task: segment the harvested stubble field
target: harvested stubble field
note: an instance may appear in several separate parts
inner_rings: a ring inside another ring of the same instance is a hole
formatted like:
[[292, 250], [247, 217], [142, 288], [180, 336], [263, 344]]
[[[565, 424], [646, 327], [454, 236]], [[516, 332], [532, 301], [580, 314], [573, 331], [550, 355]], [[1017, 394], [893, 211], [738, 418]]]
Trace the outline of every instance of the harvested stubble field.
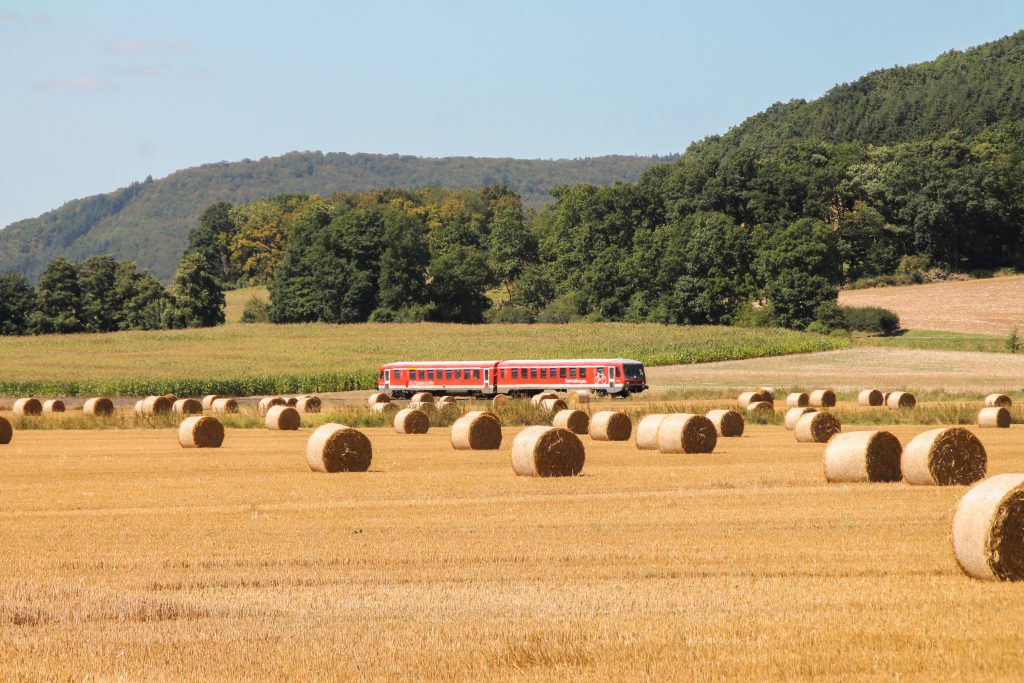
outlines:
[[1024, 275], [895, 287], [883, 287], [840, 292], [839, 304], [851, 306], [880, 306], [894, 311], [899, 315], [902, 328], [1005, 335], [1015, 326], [1024, 328]]
[[[780, 427], [751, 427], [742, 439], [723, 439], [712, 455], [667, 456], [589, 440], [583, 477], [551, 480], [516, 478], [510, 469], [511, 428], [499, 452], [454, 452], [444, 428], [416, 438], [373, 428], [374, 462], [368, 474], [321, 476], [308, 471], [302, 453], [309, 430], [291, 434], [230, 429], [222, 450], [200, 451], [178, 449], [173, 430], [18, 433], [0, 461], [0, 534], [6, 541], [0, 569], [0, 678], [100, 678], [105, 679], [453, 678], [536, 679], [682, 678], [807, 679], [901, 678], [922, 680], [1017, 678], [1024, 612], [1019, 586], [983, 584], [960, 575], [949, 547], [949, 522], [964, 487], [914, 488], [902, 484], [825, 485], [822, 474], [822, 445], [799, 445]], [[980, 433], [990, 452], [990, 473], [1024, 470], [1013, 429]], [[905, 444], [921, 427], [894, 428]]]

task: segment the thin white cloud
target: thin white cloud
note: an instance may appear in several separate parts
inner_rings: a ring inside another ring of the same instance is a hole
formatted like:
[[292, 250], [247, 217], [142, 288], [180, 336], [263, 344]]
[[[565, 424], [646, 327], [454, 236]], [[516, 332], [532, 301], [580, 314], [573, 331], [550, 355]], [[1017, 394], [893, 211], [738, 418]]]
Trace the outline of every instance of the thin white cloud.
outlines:
[[75, 76], [65, 79], [56, 79], [42, 83], [41, 87], [48, 90], [77, 92], [100, 91], [108, 90], [112, 88], [113, 84], [107, 80], [91, 76]]
[[195, 48], [194, 44], [187, 41], [169, 42], [130, 38], [111, 41], [108, 46], [111, 52], [126, 54], [157, 53], [181, 53], [192, 52]]
[[111, 65], [106, 68], [112, 72], [140, 78], [151, 78], [158, 77], [165, 74], [168, 69], [168, 64], [143, 64], [139, 65]]

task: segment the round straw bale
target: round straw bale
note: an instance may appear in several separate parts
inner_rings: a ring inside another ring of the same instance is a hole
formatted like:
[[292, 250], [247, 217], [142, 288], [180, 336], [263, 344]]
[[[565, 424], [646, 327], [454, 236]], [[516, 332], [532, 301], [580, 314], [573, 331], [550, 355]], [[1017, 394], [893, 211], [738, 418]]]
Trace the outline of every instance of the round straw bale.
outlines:
[[171, 403], [169, 404], [173, 404], [173, 402], [178, 400], [179, 397], [176, 394], [172, 393], [166, 393], [162, 396], [165, 398]]
[[968, 576], [983, 580], [1024, 581], [1024, 474], [1012, 473], [992, 476], [974, 485], [960, 500], [952, 520], [952, 544], [957, 563]]
[[775, 388], [770, 387], [761, 386], [763, 387], [758, 387], [755, 391], [762, 394], [767, 396], [769, 401], [774, 402], [775, 396]]
[[883, 405], [883, 393], [876, 389], [865, 389], [858, 393], [858, 405], [865, 407], [877, 407]]
[[643, 450], [658, 450], [658, 430], [662, 421], [669, 415], [665, 414], [648, 414], [641, 419], [637, 427], [635, 439], [636, 448]]
[[1008, 408], [1012, 407], [1012, 400], [1008, 395], [995, 393], [987, 396], [985, 400], [985, 407], [999, 407]]
[[299, 413], [314, 414], [320, 413], [322, 408], [322, 400], [317, 396], [310, 395], [301, 397], [297, 401], [295, 406], [294, 406]]
[[531, 400], [532, 405], [536, 406], [540, 405], [542, 401], [549, 399], [557, 399], [558, 397], [557, 392], [546, 390], [539, 393], [533, 395], [530, 400]]
[[841, 423], [833, 414], [822, 412], [806, 413], [798, 419], [794, 428], [796, 440], [802, 443], [827, 443], [832, 436], [841, 432]]
[[585, 461], [585, 448], [579, 437], [570, 430], [558, 427], [532, 426], [523, 430], [515, 437], [511, 452], [512, 468], [518, 476], [546, 477], [573, 476], [577, 475], [582, 471]]
[[587, 434], [589, 430], [590, 417], [586, 412], [579, 410], [565, 409], [557, 412], [552, 419], [552, 426], [563, 428], [571, 431], [576, 434]]
[[65, 413], [66, 407], [63, 401], [58, 399], [49, 399], [42, 402], [42, 409], [44, 413]]
[[438, 407], [441, 407], [449, 405], [453, 405], [457, 404], [457, 399], [453, 396], [446, 395], [441, 397], [437, 402]]
[[382, 392], [374, 392], [369, 395], [368, 400], [368, 404], [372, 406], [379, 403], [386, 403], [390, 402], [390, 397], [386, 394]]
[[836, 483], [843, 482], [857, 483], [862, 482], [899, 482], [902, 477], [900, 462], [902, 447], [897, 437], [887, 431], [856, 431], [837, 434], [829, 441], [824, 454], [824, 473], [827, 481]]
[[427, 402], [410, 401], [407, 407], [415, 410], [419, 410], [429, 415], [437, 413], [437, 406], [433, 401]]
[[270, 407], [278, 405], [287, 405], [286, 399], [281, 396], [268, 396], [261, 399], [258, 404], [258, 410], [260, 415], [265, 417]]
[[816, 409], [808, 407], [795, 407], [789, 409], [786, 413], [784, 420], [785, 428], [790, 431], [794, 430], [799, 419], [805, 414], [817, 412]]
[[13, 437], [13, 428], [10, 422], [5, 417], [0, 417], [0, 445], [5, 445], [10, 443]]
[[434, 399], [433, 395], [429, 392], [415, 392], [411, 398], [411, 402], [422, 403], [432, 403]]
[[796, 393], [790, 393], [787, 397], [787, 406], [791, 408], [800, 407], [805, 407], [809, 406], [809, 396], [807, 393], [800, 392]]
[[269, 408], [265, 417], [265, 423], [268, 428], [274, 430], [295, 430], [299, 429], [301, 422], [301, 418], [299, 412], [293, 407], [285, 405], [276, 405]]
[[17, 416], [36, 416], [41, 415], [43, 407], [41, 402], [37, 399], [33, 398], [18, 398], [13, 405], [13, 414]]
[[594, 414], [591, 419], [589, 433], [590, 437], [595, 440], [608, 441], [627, 441], [632, 433], [632, 423], [629, 417], [624, 413], [616, 411], [601, 411]]
[[141, 414], [147, 416], [153, 416], [170, 412], [172, 404], [166, 396], [149, 396], [142, 400]]
[[889, 394], [886, 400], [886, 406], [891, 409], [909, 409], [916, 407], [916, 400], [914, 396], [907, 392], [897, 391]]
[[773, 403], [765, 401], [757, 401], [748, 404], [746, 410], [748, 414], [753, 414], [761, 412], [768, 413], [774, 413], [774, 407]]
[[348, 471], [361, 472], [368, 470], [372, 459], [372, 444], [365, 435], [357, 430], [347, 426], [335, 423], [327, 423], [315, 430], [307, 441], [306, 452], [307, 461], [312, 471], [327, 473]]
[[496, 408], [508, 404], [510, 399], [508, 395], [504, 394], [498, 394], [493, 397], [492, 402], [492, 406]]
[[370, 406], [370, 411], [376, 413], [395, 413], [398, 411], [398, 407], [395, 403], [386, 402], [384, 403], [377, 403]]
[[882, 396], [883, 398], [883, 405], [887, 405], [888, 403], [889, 396], [891, 395], [891, 392], [883, 392]]
[[471, 411], [461, 417], [452, 425], [450, 437], [452, 446], [458, 450], [496, 450], [501, 446], [502, 438], [501, 423], [495, 414], [488, 411]]
[[570, 391], [567, 395], [569, 405], [585, 405], [590, 403], [591, 397], [589, 390], [577, 390], [573, 391]]
[[204, 411], [211, 411], [214, 401], [221, 398], [221, 395], [211, 394], [209, 395], [205, 395], [201, 400], [201, 404]]
[[395, 431], [401, 434], [426, 434], [430, 427], [430, 419], [425, 411], [414, 408], [406, 408], [396, 412], [393, 422]]
[[1011, 423], [1011, 418], [1010, 411], [1004, 407], [987, 407], [980, 410], [977, 419], [977, 423], [979, 427], [1009, 428]]
[[203, 412], [202, 405], [198, 399], [186, 398], [184, 399], [179, 399], [172, 404], [172, 412], [185, 415], [198, 414]]
[[194, 416], [187, 418], [181, 422], [178, 432], [179, 444], [184, 448], [218, 448], [222, 445], [225, 433], [222, 425], [215, 417], [205, 416]]
[[86, 400], [83, 407], [83, 411], [85, 415], [97, 417], [113, 415], [114, 409], [114, 405], [110, 398], [103, 397], [95, 397]]
[[682, 413], [668, 415], [661, 423], [658, 430], [658, 446], [661, 453], [709, 453], [713, 451], [717, 443], [717, 432], [713, 423], [705, 416]]
[[142, 414], [144, 401], [140, 399], [136, 402], [134, 406], [134, 410], [135, 414], [140, 415]]
[[565, 401], [557, 398], [548, 398], [543, 400], [539, 404], [540, 408], [549, 414], [553, 414], [566, 409], [567, 405]]
[[239, 407], [236, 400], [232, 398], [218, 398], [213, 401], [211, 405], [212, 411], [217, 414], [233, 414], [239, 412]]
[[935, 429], [920, 433], [909, 442], [902, 454], [901, 465], [904, 477], [910, 485], [967, 485], [984, 478], [987, 468], [987, 454], [982, 443], [973, 433], [961, 427]]
[[751, 403], [762, 402], [772, 402], [770, 396], [759, 391], [747, 391], [739, 394], [737, 400], [739, 407], [746, 409]]
[[809, 405], [815, 407], [834, 407], [836, 404], [836, 395], [832, 390], [826, 389], [816, 390], [809, 393]]
[[713, 424], [719, 437], [738, 437], [742, 436], [745, 426], [744, 416], [735, 410], [710, 410], [706, 416]]
[[286, 398], [285, 405], [289, 407], [294, 407], [298, 404], [299, 397], [295, 396], [291, 396]]

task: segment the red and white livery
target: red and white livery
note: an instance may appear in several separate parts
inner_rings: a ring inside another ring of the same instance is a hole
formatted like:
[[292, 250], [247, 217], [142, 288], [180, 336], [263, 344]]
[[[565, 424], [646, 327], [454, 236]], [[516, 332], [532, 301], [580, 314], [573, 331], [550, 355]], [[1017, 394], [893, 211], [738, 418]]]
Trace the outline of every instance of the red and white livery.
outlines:
[[497, 394], [527, 396], [546, 390], [564, 391], [586, 389], [601, 395], [627, 396], [648, 389], [643, 364], [634, 360], [618, 358], [614, 359], [561, 359], [539, 360], [473, 361], [401, 362], [384, 364], [379, 368], [378, 390], [396, 398], [408, 397], [419, 391], [428, 391], [435, 395], [454, 395], [491, 397]]

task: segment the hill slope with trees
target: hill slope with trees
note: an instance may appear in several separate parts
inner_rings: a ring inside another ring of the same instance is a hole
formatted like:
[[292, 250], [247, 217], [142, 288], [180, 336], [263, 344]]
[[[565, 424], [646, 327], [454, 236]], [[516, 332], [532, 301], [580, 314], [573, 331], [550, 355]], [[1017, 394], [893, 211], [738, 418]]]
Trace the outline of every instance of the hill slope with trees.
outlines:
[[296, 152], [277, 157], [211, 164], [179, 171], [159, 180], [147, 179], [116, 191], [70, 202], [39, 217], [17, 222], [0, 231], [0, 272], [14, 270], [36, 282], [50, 260], [58, 256], [80, 261], [106, 252], [120, 259], [132, 260], [165, 283], [171, 279], [187, 241], [187, 235], [207, 206], [217, 202], [243, 203], [285, 193], [330, 195], [339, 192], [355, 192], [394, 187], [412, 189], [433, 186], [457, 189], [499, 184], [508, 186], [522, 196], [528, 207], [539, 208], [552, 200], [548, 191], [557, 186], [580, 183], [609, 184], [620, 181], [635, 181], [644, 169], [673, 157], [612, 156], [567, 160], [534, 160], [456, 157], [438, 159], [393, 155]]

